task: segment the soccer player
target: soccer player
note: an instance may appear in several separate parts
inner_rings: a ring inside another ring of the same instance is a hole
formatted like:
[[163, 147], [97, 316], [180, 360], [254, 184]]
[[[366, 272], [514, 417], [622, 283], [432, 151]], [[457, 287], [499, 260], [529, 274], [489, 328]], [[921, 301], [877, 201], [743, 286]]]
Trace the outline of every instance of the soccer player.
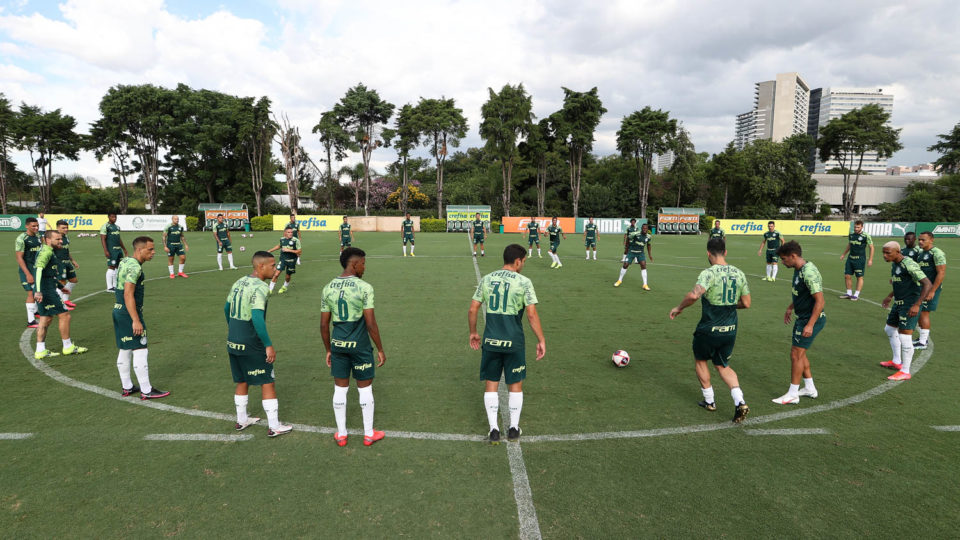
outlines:
[[630, 218], [630, 224], [626, 230], [623, 240], [624, 249], [624, 253], [622, 258], [622, 262], [627, 262], [628, 257], [627, 256], [629, 250], [630, 240], [630, 235], [637, 230], [636, 226], [637, 218]]
[[933, 291], [932, 284], [916, 262], [902, 255], [899, 244], [895, 241], [885, 243], [882, 250], [884, 260], [891, 263], [891, 277], [892, 291], [882, 302], [882, 307], [892, 306], [886, 322], [885, 331], [889, 339], [893, 355], [892, 361], [880, 362], [881, 366], [898, 370], [895, 374], [887, 378], [891, 380], [911, 380], [910, 368], [914, 351], [912, 335], [917, 323], [922, 301]]
[[584, 240], [586, 252], [586, 259], [590, 260], [590, 250], [593, 249], [593, 260], [596, 260], [597, 227], [597, 226], [594, 222], [594, 218], [590, 217], [584, 227]]
[[[155, 248], [153, 238], [142, 236], [136, 238], [133, 243], [133, 255], [121, 259], [117, 272], [117, 287], [115, 293], [115, 303], [113, 309], [113, 321], [118, 352], [117, 365], [122, 387], [121, 395], [125, 397], [139, 392], [141, 400], [156, 399], [170, 395], [170, 391], [163, 391], [151, 385], [148, 364], [147, 331], [143, 316], [144, 286], [145, 277], [141, 266], [155, 256]], [[130, 375], [131, 360], [139, 385], [133, 385]]]
[[[296, 214], [292, 213], [290, 215], [290, 221], [285, 225], [285, 229], [290, 229], [294, 231], [294, 235], [302, 244], [302, 238], [299, 225], [296, 219]], [[297, 266], [301, 264], [301, 259], [298, 255], [296, 262]]]
[[217, 243], [217, 259], [219, 270], [223, 271], [222, 260], [222, 253], [226, 250], [228, 257], [229, 269], [238, 269], [234, 264], [232, 250], [232, 239], [229, 227], [226, 223], [222, 214], [218, 214], [216, 223], [213, 228], [213, 235]]
[[532, 251], [534, 244], [536, 244], [538, 257], [542, 259], [542, 254], [540, 246], [540, 242], [539, 235], [540, 237], [539, 223], [532, 215], [527, 225], [528, 233], [528, 255], [532, 258]]
[[37, 217], [38, 227], [38, 232], [40, 237], [44, 237], [47, 229], [48, 221], [45, 217], [44, 212], [39, 212]]
[[283, 235], [278, 244], [267, 251], [270, 253], [279, 250], [281, 251], [279, 260], [276, 265], [275, 272], [269, 286], [269, 292], [272, 293], [276, 284], [278, 278], [284, 270], [286, 273], [285, 282], [278, 292], [278, 294], [285, 294], [291, 283], [292, 276], [296, 271], [296, 261], [302, 251], [299, 239], [293, 236], [293, 229], [287, 228], [283, 230]]
[[[778, 404], [798, 404], [801, 397], [817, 398], [818, 394], [813, 379], [807, 352], [818, 334], [826, 324], [826, 317], [823, 311], [825, 303], [822, 284], [822, 277], [815, 264], [802, 258], [802, 248], [798, 242], [790, 241], [781, 246], [778, 250], [780, 261], [785, 267], [794, 269], [792, 292], [792, 302], [788, 305], [784, 317], [784, 323], [789, 325], [792, 321], [793, 313], [797, 317], [793, 327], [792, 345], [790, 350], [791, 366], [791, 382], [786, 394], [771, 401]], [[802, 379], [805, 387], [801, 390], [799, 386]]]
[[59, 272], [58, 279], [63, 286], [56, 289], [58, 294], [68, 311], [72, 311], [77, 305], [70, 301], [69, 297], [78, 282], [76, 271], [79, 267], [79, 265], [70, 253], [69, 246], [69, 240], [67, 236], [69, 229], [69, 223], [65, 220], [59, 220], [56, 222], [57, 230], [61, 236], [61, 245], [59, 249], [54, 249], [54, 253], [58, 260], [58, 266]]
[[711, 266], [701, 272], [694, 287], [668, 315], [673, 320], [685, 309], [700, 299], [702, 304], [702, 315], [694, 333], [693, 346], [696, 373], [701, 385], [703, 400], [697, 404], [709, 411], [716, 411], [716, 406], [707, 362], [711, 360], [720, 376], [730, 389], [735, 407], [733, 422], [741, 423], [749, 412], [749, 408], [745, 402], [736, 372], [728, 366], [736, 338], [738, 319], [736, 309], [748, 309], [751, 304], [750, 290], [744, 272], [725, 262], [726, 251], [724, 238], [713, 238], [707, 242], [707, 256]]
[[709, 238], [724, 238], [725, 234], [724, 230], [720, 226], [721, 222], [718, 218], [714, 221], [713, 228], [709, 232]]
[[344, 249], [351, 246], [353, 235], [350, 224], [348, 222], [348, 217], [344, 215], [343, 222], [339, 228], [338, 236], [340, 243], [340, 252], [342, 253]]
[[27, 217], [25, 223], [26, 232], [20, 234], [15, 241], [15, 255], [19, 267], [18, 271], [21, 284], [26, 293], [27, 328], [37, 328], [39, 324], [36, 320], [37, 306], [34, 296], [35, 279], [34, 275], [36, 258], [41, 249], [43, 244], [41, 239], [38, 235], [38, 219], [33, 217]]
[[930, 313], [936, 311], [946, 270], [946, 259], [945, 254], [941, 249], [934, 246], [934, 237], [931, 231], [923, 231], [919, 237], [919, 243], [922, 250], [917, 258], [917, 262], [923, 272], [932, 282], [932, 289], [923, 300], [919, 317], [919, 324], [920, 328], [918, 341], [914, 342], [914, 348], [920, 350], [926, 349], [930, 331]]
[[[510, 244], [503, 251], [503, 268], [483, 277], [477, 287], [468, 312], [469, 344], [473, 350], [482, 350], [480, 376], [485, 382], [484, 402], [489, 426], [488, 442], [494, 446], [500, 443], [498, 417], [499, 398], [497, 394], [501, 375], [508, 386], [509, 423], [507, 437], [508, 441], [518, 441], [522, 432], [519, 423], [523, 402], [522, 385], [526, 375], [525, 339], [522, 321], [525, 310], [531, 327], [537, 339], [536, 360], [541, 360], [545, 354], [545, 340], [536, 307], [538, 300], [531, 280], [521, 274], [526, 258], [526, 250], [520, 244]], [[485, 302], [485, 326], [482, 342], [477, 330], [478, 311]]]
[[74, 345], [70, 338], [70, 314], [57, 293], [59, 286], [59, 278], [58, 259], [54, 253], [55, 249], [60, 249], [62, 239], [59, 231], [51, 230], [45, 234], [46, 243], [36, 257], [35, 266], [35, 279], [34, 297], [36, 301], [38, 326], [35, 359], [41, 359], [59, 355], [59, 353], [46, 349], [45, 340], [48, 328], [52, 322], [54, 316], [58, 316], [58, 324], [63, 346], [61, 351], [63, 355], [81, 354], [87, 352], [87, 348]]
[[907, 232], [904, 236], [905, 247], [901, 250], [903, 255], [916, 261], [920, 253], [920, 249], [916, 248], [917, 240], [917, 235], [913, 232]]
[[620, 286], [629, 266], [632, 262], [636, 262], [640, 264], [643, 284], [643, 290], [650, 290], [647, 280], [646, 257], [644, 250], [645, 246], [651, 262], [653, 262], [651, 241], [652, 243], [652, 236], [649, 232], [649, 224], [643, 224], [638, 232], [635, 230], [629, 234], [630, 240], [627, 250], [626, 260], [623, 262], [619, 277], [613, 286], [618, 287]]
[[766, 245], [766, 276], [763, 280], [772, 282], [776, 280], [778, 269], [778, 262], [777, 251], [782, 244], [786, 241], [779, 231], [775, 231], [775, 221], [768, 221], [768, 231], [764, 233], [757, 255], [760, 256]]
[[550, 246], [548, 253], [554, 262], [551, 264], [551, 268], [561, 268], [562, 264], [557, 253], [561, 237], [565, 240], [566, 236], [562, 229], [558, 224], [558, 219], [555, 215], [552, 219], [551, 224], [546, 229], [543, 234], [549, 236]]
[[[163, 230], [163, 238], [164, 248], [168, 256], [168, 264], [169, 278], [173, 279], [177, 276], [184, 278], [189, 278], [184, 272], [186, 253], [189, 249], [185, 237], [185, 228], [179, 224], [179, 216], [173, 215], [171, 223]], [[175, 274], [174, 267], [174, 257], [179, 255], [179, 265], [178, 270]]]
[[[866, 266], [871, 266], [874, 255], [874, 247], [872, 237], [863, 231], [863, 221], [857, 220], [854, 225], [854, 232], [848, 235], [848, 245], [840, 257], [842, 261], [846, 257], [844, 276], [846, 287], [846, 294], [840, 295], [840, 299], [858, 300], [863, 284], [863, 277]], [[852, 276], [857, 278], [855, 292], [851, 292]], [[865, 252], [869, 245], [869, 257], [865, 262]]]
[[411, 219], [411, 215], [408, 211], [405, 215], [405, 219], [402, 223], [402, 228], [401, 232], [404, 258], [407, 256], [406, 249], [407, 242], [409, 241], [411, 247], [410, 252], [410, 257], [415, 257], [414, 251], [415, 247], [414, 221]]
[[[340, 262], [344, 272], [325, 286], [321, 295], [321, 335], [326, 351], [326, 362], [334, 379], [333, 407], [337, 426], [336, 443], [342, 447], [347, 445], [346, 404], [350, 375], [356, 380], [364, 428], [364, 445], [369, 446], [384, 438], [385, 432], [374, 430], [374, 399], [372, 389], [375, 370], [371, 344], [371, 339], [378, 349], [376, 367], [381, 367], [387, 362], [374, 312], [374, 292], [372, 286], [361, 279], [365, 271], [365, 252], [359, 248], [349, 247], [340, 254]], [[330, 329], [331, 319], [333, 323], [332, 336]]]
[[481, 257], [485, 256], [484, 243], [486, 233], [484, 224], [481, 218], [481, 214], [477, 213], [474, 220], [471, 225], [470, 229], [473, 239], [473, 256], [476, 257], [476, 247], [479, 243], [481, 252]]
[[107, 270], [105, 275], [107, 290], [113, 292], [116, 286], [117, 270], [120, 260], [128, 254], [120, 233], [120, 228], [116, 225], [117, 213], [108, 213], [108, 222], [102, 226], [99, 232], [102, 246], [107, 262]]
[[276, 353], [266, 328], [265, 318], [269, 292], [265, 283], [274, 273], [274, 258], [269, 252], [259, 251], [252, 256], [252, 273], [237, 280], [230, 289], [224, 308], [228, 327], [227, 348], [233, 380], [236, 384], [234, 398], [237, 417], [235, 428], [238, 432], [258, 422], [260, 418], [248, 416], [249, 385], [261, 386], [262, 406], [268, 420], [268, 438], [290, 433], [292, 426], [280, 424], [277, 397], [275, 386], [274, 365]]

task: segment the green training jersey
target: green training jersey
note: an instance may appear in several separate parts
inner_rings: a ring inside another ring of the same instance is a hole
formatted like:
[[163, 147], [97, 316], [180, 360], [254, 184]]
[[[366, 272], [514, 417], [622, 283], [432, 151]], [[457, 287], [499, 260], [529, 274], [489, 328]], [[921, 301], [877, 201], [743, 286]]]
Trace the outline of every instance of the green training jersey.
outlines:
[[917, 303], [922, 287], [921, 282], [926, 276], [916, 261], [909, 258], [905, 257], [898, 263], [892, 263], [891, 268], [891, 282], [893, 287], [894, 299], [899, 302], [905, 302], [909, 304]]
[[49, 289], [57, 287], [57, 278], [59, 274], [58, 259], [55, 255], [53, 248], [48, 245], [44, 245], [36, 258], [34, 265], [34, 274], [36, 278], [34, 285], [34, 290], [42, 293], [44, 288]]
[[933, 283], [938, 275], [937, 266], [946, 265], [946, 259], [945, 254], [939, 247], [934, 247], [929, 250], [921, 250], [917, 256], [916, 261], [928, 279]]
[[808, 261], [799, 269], [795, 270], [793, 279], [792, 294], [792, 302], [794, 307], [794, 311], [798, 319], [810, 319], [815, 303], [814, 294], [823, 292], [822, 277], [818, 269], [813, 263]]
[[901, 253], [906, 257], [910, 258], [916, 261], [921, 251], [915, 247], [904, 247]]
[[867, 246], [873, 246], [873, 241], [871, 236], [864, 232], [859, 233], [850, 233], [848, 237], [849, 241], [849, 258], [858, 259], [866, 255]]
[[117, 271], [117, 284], [115, 293], [116, 303], [125, 307], [124, 295], [125, 283], [135, 283], [134, 297], [137, 311], [141, 313], [142, 309], [144, 296], [144, 276], [141, 265], [134, 257], [124, 257], [119, 263]]
[[184, 232], [184, 228], [179, 224], [170, 223], [164, 230], [164, 234], [166, 235], [166, 246], [178, 246], [182, 245], [182, 236]]
[[331, 350], [335, 352], [355, 352], [372, 350], [367, 327], [363, 313], [364, 309], [374, 309], [374, 290], [370, 284], [355, 276], [348, 277], [337, 277], [324, 287], [321, 294], [321, 312], [327, 312], [331, 313], [333, 328], [331, 339]]
[[229, 234], [229, 228], [226, 222], [220, 223], [218, 222], [213, 225], [213, 231], [215, 232], [216, 236], [220, 242], [229, 241], [228, 232]]
[[482, 346], [484, 350], [497, 351], [523, 350], [525, 344], [522, 319], [526, 306], [537, 304], [538, 300], [531, 280], [525, 276], [502, 268], [483, 277], [472, 299], [485, 304], [485, 324]]
[[624, 244], [625, 246], [629, 245], [630, 240], [630, 235], [638, 230], [637, 227], [631, 225], [627, 227], [625, 234], [625, 239]]
[[551, 225], [546, 228], [546, 230], [549, 236], [549, 241], [552, 243], [559, 243], [561, 238], [561, 234], [563, 233], [562, 228], [558, 225]]
[[54, 253], [59, 261], [69, 263], [71, 263], [71, 260], [69, 248], [69, 240], [66, 234], [61, 234], [62, 242], [62, 246], [58, 249], [54, 249]]
[[586, 223], [584, 226], [585, 237], [587, 241], [596, 241], [597, 237], [597, 232], [598, 228], [596, 224]]
[[726, 236], [725, 235], [724, 231], [720, 228], [715, 227], [709, 231], [709, 238], [723, 238]]
[[738, 319], [736, 307], [742, 295], [750, 295], [749, 287], [744, 272], [731, 265], [722, 265], [716, 264], [700, 272], [696, 284], [706, 289], [701, 297], [702, 309], [702, 315], [695, 332], [697, 334], [713, 336], [736, 336]]
[[29, 235], [25, 233], [21, 233], [17, 238], [15, 242], [15, 251], [23, 253], [24, 262], [27, 268], [32, 271], [34, 269], [37, 256], [43, 246], [42, 241], [38, 235]]
[[539, 222], [535, 221], [530, 221], [527, 225], [528, 233], [528, 237], [530, 238], [539, 237]]
[[116, 224], [112, 224], [108, 222], [101, 227], [99, 234], [106, 237], [106, 246], [108, 250], [118, 250], [122, 249], [121, 246], [120, 228]]
[[485, 231], [484, 228], [484, 224], [482, 220], [475, 220], [472, 224], [473, 235], [478, 237], [483, 235]]
[[404, 220], [402, 223], [402, 234], [407, 235], [414, 235], [414, 220]]
[[629, 247], [629, 251], [633, 253], [642, 253], [647, 245], [651, 243], [653, 237], [649, 233], [645, 233], [640, 230], [631, 232], [628, 238]]
[[279, 243], [281, 249], [280, 258], [288, 262], [294, 261], [298, 258], [298, 254], [287, 252], [282, 251], [284, 248], [297, 250], [301, 250], [301, 241], [295, 236], [290, 238], [282, 237]]
[[342, 223], [339, 228], [342, 241], [343, 240], [351, 240], [351, 225], [348, 223]]
[[293, 231], [293, 236], [297, 238], [299, 238], [300, 230], [300, 228], [298, 224], [294, 221], [293, 222], [289, 222], [285, 225], [284, 229], [289, 229]]
[[766, 250], [778, 250], [782, 243], [782, 235], [778, 231], [768, 232], [770, 231], [764, 233], [763, 237], [766, 243]]
[[[255, 277], [245, 276], [236, 281], [231, 288], [226, 300], [229, 306], [228, 331], [228, 340], [232, 349], [239, 349], [236, 345], [244, 346], [249, 345], [261, 349], [266, 347], [257, 334], [252, 321], [252, 314], [254, 310], [262, 310], [266, 316], [269, 288], [265, 282]], [[238, 351], [245, 352], [245, 348]]]

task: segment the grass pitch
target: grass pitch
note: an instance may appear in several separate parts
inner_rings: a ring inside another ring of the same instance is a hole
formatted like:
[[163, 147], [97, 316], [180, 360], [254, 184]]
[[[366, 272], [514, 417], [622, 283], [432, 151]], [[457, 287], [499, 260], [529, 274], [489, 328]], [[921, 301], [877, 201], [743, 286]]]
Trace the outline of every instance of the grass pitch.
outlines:
[[[345, 449], [333, 443], [332, 385], [318, 332], [320, 289], [339, 272], [335, 233], [305, 233], [303, 261], [287, 294], [271, 297], [266, 321], [278, 352], [276, 368], [281, 420], [305, 427], [278, 439], [268, 439], [263, 424], [247, 429], [252, 441], [144, 441], [145, 435], [176, 433], [232, 434], [233, 404], [222, 307], [229, 287], [248, 268], [251, 251], [275, 246], [280, 233], [256, 233], [251, 239], [233, 235], [238, 271], [217, 271], [213, 238], [189, 232], [188, 279], [168, 279], [163, 251], [145, 265], [151, 381], [173, 395], [158, 402], [175, 410], [156, 409], [98, 394], [95, 387], [119, 394], [111, 316], [113, 297], [103, 291], [105, 266], [98, 238], [72, 238], [71, 250], [80, 263], [71, 338], [91, 352], [46, 362], [62, 379], [34, 367], [21, 352], [25, 315], [12, 248], [15, 234], [0, 235], [10, 250], [0, 253], [0, 287], [6, 306], [0, 314], [5, 388], [0, 415], [0, 433], [33, 433], [28, 439], [0, 441], [0, 529], [9, 537], [233, 536], [460, 537], [515, 537], [520, 535], [515, 484], [504, 445], [492, 448], [480, 442], [486, 430], [478, 354], [467, 347], [466, 311], [477, 280], [465, 234], [418, 234], [417, 258], [402, 258], [398, 234], [361, 233], [356, 244], [368, 252], [366, 279], [376, 288], [376, 312], [388, 357], [374, 384], [377, 428], [388, 430], [388, 438], [367, 449], [355, 433]], [[656, 237], [649, 272], [651, 291], [642, 291], [639, 268], [633, 266], [618, 289], [618, 238], [601, 236], [599, 261], [585, 261], [578, 234], [561, 244], [562, 269], [551, 270], [549, 257], [529, 259], [523, 273], [534, 281], [547, 342], [547, 358], [535, 363], [530, 332], [521, 447], [539, 530], [544, 537], [805, 536], [952, 536], [960, 489], [955, 480], [960, 434], [933, 430], [930, 426], [960, 425], [953, 360], [960, 317], [949, 271], [939, 310], [933, 316], [934, 351], [912, 381], [890, 386], [877, 362], [890, 358], [879, 301], [889, 292], [888, 271], [878, 249], [860, 302], [841, 301], [843, 238], [802, 238], [804, 253], [825, 275], [828, 323], [809, 352], [820, 397], [788, 409], [771, 403], [789, 384], [789, 327], [782, 322], [792, 271], [781, 267], [777, 283], [764, 283], [756, 237], [728, 239], [729, 261], [749, 274], [754, 307], [743, 312], [733, 362], [752, 413], [745, 426], [730, 425], [733, 407], [724, 384], [714, 375], [719, 412], [702, 411], [689, 342], [700, 310], [694, 305], [673, 322], [667, 316], [706, 265], [703, 237]], [[498, 269], [505, 244], [525, 240], [518, 235], [492, 235], [478, 267], [482, 274]], [[960, 240], [938, 239], [951, 268], [960, 264]], [[347, 422], [354, 431], [362, 426], [356, 391], [350, 388]], [[822, 429], [822, 435], [749, 435], [755, 430]], [[621, 347], [633, 356], [628, 368], [614, 368], [609, 355]], [[251, 391], [250, 414], [261, 417], [258, 390]], [[59, 348], [56, 327], [49, 331], [47, 346]]]

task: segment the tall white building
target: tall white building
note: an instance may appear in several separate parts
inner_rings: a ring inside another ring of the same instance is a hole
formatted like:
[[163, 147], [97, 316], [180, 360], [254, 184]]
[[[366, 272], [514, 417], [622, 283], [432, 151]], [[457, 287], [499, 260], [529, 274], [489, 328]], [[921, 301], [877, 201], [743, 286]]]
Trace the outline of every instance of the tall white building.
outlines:
[[[824, 88], [820, 97], [818, 131], [831, 120], [839, 117], [846, 113], [869, 104], [879, 104], [887, 113], [892, 115], [894, 96], [890, 94], [884, 94], [882, 89], [864, 88]], [[875, 151], [865, 154], [862, 168], [864, 172], [872, 174], [886, 174], [887, 159], [878, 160]], [[815, 168], [815, 173], [824, 173], [840, 166], [839, 161], [833, 160], [824, 163], [817, 157]], [[853, 168], [858, 164], [852, 163]]]
[[655, 155], [652, 163], [654, 170], [657, 174], [661, 174], [671, 166], [675, 160], [675, 154], [672, 150], [668, 150], [663, 154]]
[[775, 80], [755, 83], [754, 104], [753, 110], [737, 115], [735, 144], [739, 150], [754, 140], [763, 139], [779, 142], [795, 134], [807, 132], [810, 88], [797, 72], [778, 74]]

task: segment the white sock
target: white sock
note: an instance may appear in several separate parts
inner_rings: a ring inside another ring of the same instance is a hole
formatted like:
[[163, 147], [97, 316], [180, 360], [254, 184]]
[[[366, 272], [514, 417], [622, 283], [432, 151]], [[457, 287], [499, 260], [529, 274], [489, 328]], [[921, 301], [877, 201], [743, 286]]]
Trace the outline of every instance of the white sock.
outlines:
[[72, 340], [69, 338], [65, 339], [62, 339], [63, 347], [64, 349], [68, 348], [72, 346]]
[[910, 373], [911, 364], [914, 353], [913, 340], [913, 335], [899, 334], [899, 338], [901, 346], [902, 366], [900, 370], [904, 373]]
[[809, 378], [803, 378], [804, 386], [805, 389], [812, 392], [815, 391], [815, 387], [813, 378]]
[[36, 303], [25, 303], [27, 314], [27, 322], [35, 322], [35, 314], [37, 310]]
[[217, 261], [219, 269], [221, 270], [223, 269], [222, 262], [222, 253], [218, 253], [217, 256]]
[[275, 287], [276, 283], [277, 282], [271, 281], [269, 285], [269, 291], [273, 291]]
[[169, 264], [168, 266], [169, 274], [174, 274], [174, 266], [173, 264]]
[[853, 296], [852, 290], [851, 289], [847, 289], [846, 291], [846, 295], [849, 296]]
[[621, 268], [619, 276], [618, 281], [622, 281], [624, 277], [627, 272], [628, 268]]
[[641, 269], [641, 273], [642, 279], [644, 285], [647, 285], [647, 270], [645, 269]]
[[799, 385], [791, 384], [790, 383], [789, 388], [787, 394], [794, 397], [798, 396], [799, 390]]
[[262, 399], [262, 406], [266, 414], [268, 421], [268, 425], [270, 429], [275, 429], [280, 426], [278, 410], [278, 401], [275, 397], [274, 399]]
[[521, 413], [523, 402], [523, 392], [509, 392], [509, 396], [508, 400], [510, 413], [510, 428], [519, 428], [519, 420]]
[[414, 253], [415, 247], [414, 245], [411, 245], [410, 250], [411, 256]]
[[106, 279], [107, 289], [115, 288], [116, 284], [116, 269], [107, 269], [106, 274]]
[[183, 273], [184, 271], [185, 263], [179, 263], [178, 268], [178, 272]]
[[333, 397], [333, 408], [339, 436], [343, 436], [347, 435], [346, 418], [346, 403], [349, 387], [335, 386]]
[[593, 260], [597, 260], [597, 253], [594, 249], [593, 254]]
[[298, 265], [301, 264], [301, 260], [299, 256], [298, 255], [297, 262]]
[[287, 280], [284, 283], [282, 288], [289, 288], [291, 285], [291, 281]]
[[554, 257], [558, 265], [560, 265], [562, 264], [558, 255], [556, 254], [554, 254]]
[[707, 388], [701, 388], [702, 394], [705, 402], [710, 403], [714, 403], [714, 391], [712, 386]]
[[117, 361], [117, 367], [121, 380], [122, 388], [129, 389], [133, 387], [130, 371], [133, 351], [129, 350], [123, 350], [119, 350]]
[[497, 418], [499, 401], [498, 400], [498, 392], [484, 392], [484, 403], [487, 415], [490, 430], [498, 429], [498, 420]]
[[149, 379], [148, 358], [148, 349], [145, 348], [133, 350], [133, 368], [137, 378], [142, 393], [148, 393], [153, 389]]
[[892, 350], [893, 355], [892, 360], [895, 364], [901, 364], [901, 344], [898, 335], [897, 328], [887, 325], [884, 330], [888, 337]]
[[229, 266], [232, 267], [234, 267], [233, 255], [232, 253], [228, 253], [227, 255], [228, 257]]
[[41, 341], [37, 341], [36, 348], [36, 352], [42, 352], [46, 350], [45, 343], [46, 342]]
[[930, 329], [920, 329], [919, 332], [919, 341], [924, 344], [926, 344], [928, 340], [930, 332]]
[[772, 276], [772, 272], [771, 267], [772, 266], [768, 265], [766, 267], [766, 276], [767, 278], [771, 278]]
[[588, 248], [586, 251], [586, 259], [589, 259], [590, 257], [590, 251]]
[[64, 294], [60, 288], [58, 288], [57, 287], [56, 292], [61, 301], [65, 300], [65, 298]]
[[742, 390], [738, 387], [731, 388], [731, 396], [734, 402], [735, 406], [739, 406], [740, 404], [745, 403]]
[[406, 255], [406, 245], [404, 245], [402, 246], [403, 254]]
[[361, 408], [363, 421], [364, 431], [365, 436], [372, 437], [374, 433], [373, 427], [374, 425], [374, 399], [372, 389], [372, 385], [362, 388], [358, 388], [359, 402]]
[[66, 285], [65, 286], [67, 290], [67, 297], [71, 294], [77, 283], [68, 281]]
[[249, 395], [236, 395], [235, 393], [234, 397], [237, 419], [237, 423], [242, 424], [248, 420], [248, 405]]
[[542, 256], [541, 250], [542, 249], [538, 247], [537, 250], [538, 256]]
[[778, 273], [779, 266], [777, 265], [772, 265], [772, 277], [775, 279]]
[[860, 291], [861, 290], [857, 290], [853, 292], [853, 297], [859, 297]]

